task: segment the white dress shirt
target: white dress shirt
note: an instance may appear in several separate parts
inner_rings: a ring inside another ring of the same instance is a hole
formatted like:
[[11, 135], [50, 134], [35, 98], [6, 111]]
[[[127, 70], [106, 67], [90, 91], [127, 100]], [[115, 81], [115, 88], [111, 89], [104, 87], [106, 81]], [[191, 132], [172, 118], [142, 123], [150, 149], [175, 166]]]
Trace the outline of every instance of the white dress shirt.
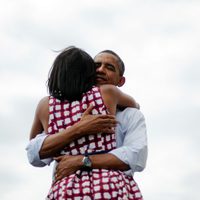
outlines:
[[[122, 111], [117, 111], [116, 118], [119, 123], [116, 128], [116, 138], [117, 148], [109, 152], [117, 157], [125, 163], [129, 165], [131, 169], [126, 172], [126, 174], [130, 175], [137, 171], [141, 171], [145, 168], [146, 164], [147, 156], [147, 137], [145, 120], [143, 115], [140, 110], [133, 108], [127, 108]], [[26, 148], [29, 162], [34, 166], [41, 167], [45, 166], [50, 164], [53, 160], [52, 158], [43, 159], [41, 160], [39, 156], [39, 152], [42, 145], [47, 136], [46, 132], [41, 134], [38, 134], [35, 138], [31, 140]]]

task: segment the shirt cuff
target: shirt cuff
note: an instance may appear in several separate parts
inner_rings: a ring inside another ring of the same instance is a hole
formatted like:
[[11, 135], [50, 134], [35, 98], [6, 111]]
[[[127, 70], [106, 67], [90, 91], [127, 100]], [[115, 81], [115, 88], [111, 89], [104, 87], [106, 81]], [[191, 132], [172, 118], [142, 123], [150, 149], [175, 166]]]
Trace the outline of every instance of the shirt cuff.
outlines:
[[42, 159], [41, 161], [39, 154], [39, 152], [43, 143], [47, 136], [47, 134], [43, 133], [38, 135], [30, 141], [26, 148], [27, 154], [28, 159], [30, 164], [36, 167], [44, 167], [42, 166], [50, 165], [50, 163], [51, 163], [53, 159], [52, 158]]

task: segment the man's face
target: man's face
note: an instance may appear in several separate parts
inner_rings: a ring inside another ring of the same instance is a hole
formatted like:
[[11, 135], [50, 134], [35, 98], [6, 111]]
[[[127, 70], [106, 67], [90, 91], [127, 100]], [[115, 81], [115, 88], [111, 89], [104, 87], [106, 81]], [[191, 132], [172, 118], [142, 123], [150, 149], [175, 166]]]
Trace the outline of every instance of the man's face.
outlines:
[[122, 79], [124, 79], [125, 78], [121, 76], [119, 70], [119, 65], [117, 57], [109, 53], [100, 53], [95, 56], [94, 61], [96, 65], [96, 69], [97, 77], [96, 79], [97, 85], [108, 84], [110, 84], [118, 86], [122, 86], [124, 82], [121, 84]]

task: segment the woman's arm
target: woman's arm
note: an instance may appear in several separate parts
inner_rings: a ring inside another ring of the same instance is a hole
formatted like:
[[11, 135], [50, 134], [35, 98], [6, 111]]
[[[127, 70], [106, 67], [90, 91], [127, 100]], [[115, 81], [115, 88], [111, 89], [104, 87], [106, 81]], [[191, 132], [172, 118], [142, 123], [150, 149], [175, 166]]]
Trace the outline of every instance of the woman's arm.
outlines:
[[139, 105], [135, 100], [134, 98], [127, 94], [126, 94], [116, 87], [117, 86], [111, 85], [103, 85], [99, 87], [102, 95], [102, 97], [106, 106], [111, 114], [115, 114], [116, 112], [116, 108], [117, 106], [125, 108], [125, 107], [129, 107], [138, 108], [139, 110]]
[[31, 139], [35, 137], [35, 136], [43, 131], [47, 132], [48, 126], [49, 113], [48, 108], [48, 97], [44, 97], [44, 98], [40, 100], [36, 109], [34, 118], [30, 134], [29, 139]]

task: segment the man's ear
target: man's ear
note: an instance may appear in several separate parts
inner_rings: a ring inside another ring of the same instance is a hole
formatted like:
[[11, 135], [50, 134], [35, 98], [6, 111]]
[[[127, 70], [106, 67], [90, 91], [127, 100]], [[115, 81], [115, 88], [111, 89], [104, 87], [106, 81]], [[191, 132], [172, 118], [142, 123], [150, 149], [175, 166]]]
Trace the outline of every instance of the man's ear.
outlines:
[[120, 87], [124, 85], [125, 81], [125, 77], [123, 76], [122, 76], [119, 81], [118, 85], [116, 86]]

